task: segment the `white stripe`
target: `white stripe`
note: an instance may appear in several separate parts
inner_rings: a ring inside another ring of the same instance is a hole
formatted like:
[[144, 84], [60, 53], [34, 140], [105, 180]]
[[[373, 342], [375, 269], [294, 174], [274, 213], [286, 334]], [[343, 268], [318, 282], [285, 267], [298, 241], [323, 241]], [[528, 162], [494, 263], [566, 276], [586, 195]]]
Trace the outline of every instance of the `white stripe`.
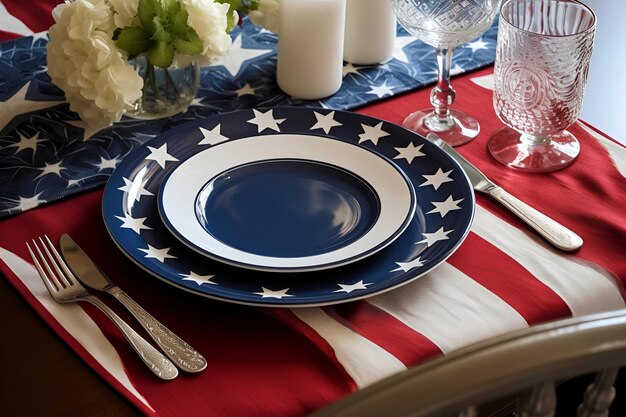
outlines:
[[93, 358], [133, 395], [154, 412], [155, 411], [141, 394], [135, 388], [124, 371], [124, 367], [117, 352], [90, 317], [76, 304], [61, 304], [54, 301], [51, 297], [34, 267], [16, 255], [0, 247], [0, 257], [37, 299], [41, 304], [73, 338], [91, 354]]
[[379, 295], [368, 300], [372, 304], [385, 311], [432, 341], [445, 353], [484, 339], [513, 330], [528, 327], [527, 322], [518, 312], [490, 291], [448, 263], [443, 263], [433, 271], [402, 288]]
[[25, 36], [33, 35], [33, 31], [27, 27], [24, 23], [9, 13], [0, 0], [0, 29], [4, 31], [13, 33]]
[[607, 151], [615, 166], [622, 176], [626, 177], [626, 148], [623, 146], [613, 141], [601, 134], [590, 128], [583, 123], [578, 123], [579, 126], [583, 128], [586, 132], [598, 141]]
[[406, 366], [394, 356], [374, 343], [344, 326], [336, 321], [319, 308], [300, 308], [291, 310], [298, 318], [307, 324], [329, 343], [333, 349], [337, 359], [359, 388], [365, 387], [393, 374], [406, 370]]
[[475, 217], [472, 230], [483, 238], [503, 251], [519, 263], [538, 279], [558, 294], [569, 307], [573, 315], [579, 315], [615, 309], [624, 307], [624, 300], [620, 294], [615, 278], [607, 271], [597, 265], [580, 260], [572, 255], [567, 255], [553, 248], [532, 232], [526, 232], [514, 227], [477, 205]]
[[480, 86], [486, 89], [494, 91], [494, 79], [493, 74], [489, 74], [483, 76], [471, 78], [471, 81]]

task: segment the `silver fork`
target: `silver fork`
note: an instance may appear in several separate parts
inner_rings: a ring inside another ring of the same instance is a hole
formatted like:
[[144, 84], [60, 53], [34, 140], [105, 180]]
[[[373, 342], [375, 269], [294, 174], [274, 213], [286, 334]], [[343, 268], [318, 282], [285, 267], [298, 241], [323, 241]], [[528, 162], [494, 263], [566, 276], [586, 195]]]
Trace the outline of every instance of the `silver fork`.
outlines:
[[106, 305], [97, 298], [91, 295], [87, 291], [77, 280], [48, 237], [44, 235], [46, 242], [40, 237], [39, 238], [43, 252], [33, 238], [32, 243], [39, 257], [37, 257], [27, 242], [26, 245], [38, 272], [41, 278], [52, 297], [59, 303], [72, 303], [82, 301], [88, 302], [100, 309], [105, 315], [109, 317], [122, 333], [142, 360], [155, 375], [165, 380], [172, 380], [178, 375], [178, 371], [174, 364], [143, 338]]

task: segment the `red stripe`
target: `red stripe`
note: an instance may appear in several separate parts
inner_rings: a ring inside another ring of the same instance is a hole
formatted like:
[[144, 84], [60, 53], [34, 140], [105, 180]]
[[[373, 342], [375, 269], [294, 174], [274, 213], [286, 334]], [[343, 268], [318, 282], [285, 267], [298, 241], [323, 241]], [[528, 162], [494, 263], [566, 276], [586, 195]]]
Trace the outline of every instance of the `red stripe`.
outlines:
[[376, 344], [394, 356], [408, 367], [417, 365], [436, 355], [441, 354], [441, 350], [430, 340], [387, 313], [365, 301], [359, 301], [324, 308], [325, 312], [335, 320]]
[[[503, 300], [518, 312], [530, 324], [571, 316], [571, 311], [562, 298], [549, 287], [539, 280], [515, 260], [499, 249], [476, 234], [471, 232], [462, 246], [448, 259], [448, 263], [460, 270]], [[489, 268], [485, 268], [485, 264], [489, 264]]]

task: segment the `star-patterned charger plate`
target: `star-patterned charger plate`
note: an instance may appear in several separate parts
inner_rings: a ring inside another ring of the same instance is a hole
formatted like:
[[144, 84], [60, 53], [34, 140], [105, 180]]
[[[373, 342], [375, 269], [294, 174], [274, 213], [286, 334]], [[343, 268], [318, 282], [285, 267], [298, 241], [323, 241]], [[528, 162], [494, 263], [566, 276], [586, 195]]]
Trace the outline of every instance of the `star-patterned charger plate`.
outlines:
[[[474, 213], [475, 201], [472, 187], [460, 166], [440, 148], [418, 135], [392, 123], [354, 113], [321, 109], [280, 108], [256, 109], [227, 113], [188, 123], [156, 137], [126, 157], [112, 175], [105, 188], [103, 199], [103, 214], [105, 223], [114, 241], [127, 256], [147, 271], [168, 283], [196, 294], [225, 301], [251, 305], [281, 307], [301, 307], [332, 304], [364, 298], [398, 287], [423, 275], [447, 259], [463, 241], [469, 231]], [[370, 149], [395, 162], [405, 173], [415, 188], [417, 204], [413, 218], [404, 232], [390, 245], [365, 259], [343, 266], [323, 271], [296, 273], [277, 273], [246, 270], [211, 260], [187, 247], [172, 235], [159, 217], [157, 197], [162, 182], [170, 172], [200, 149], [205, 149], [223, 142], [258, 136], [283, 134], [326, 137]]]
[[402, 170], [389, 160], [366, 148], [324, 136], [293, 134], [255, 136], [223, 142], [210, 147], [193, 146], [197, 153], [178, 165], [162, 182], [158, 195], [159, 212], [164, 223], [175, 237], [193, 249], [213, 259], [243, 268], [274, 272], [305, 272], [332, 268], [360, 260], [382, 249], [391, 243], [406, 229], [414, 214], [416, 204], [414, 187]]

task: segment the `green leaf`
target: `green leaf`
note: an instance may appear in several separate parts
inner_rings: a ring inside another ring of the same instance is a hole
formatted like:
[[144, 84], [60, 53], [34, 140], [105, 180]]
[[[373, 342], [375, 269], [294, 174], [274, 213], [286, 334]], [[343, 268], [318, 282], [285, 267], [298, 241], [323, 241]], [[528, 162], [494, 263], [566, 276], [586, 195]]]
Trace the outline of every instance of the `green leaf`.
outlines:
[[181, 9], [170, 18], [170, 25], [168, 29], [169, 33], [180, 39], [189, 40], [188, 30], [189, 26], [187, 24], [188, 14], [186, 10]]
[[161, 0], [163, 9], [166, 14], [171, 17], [181, 10], [181, 6], [179, 0]]
[[140, 27], [126, 27], [120, 31], [118, 38], [115, 42], [118, 47], [126, 52], [131, 56], [135, 56], [145, 52], [153, 46], [153, 42], [151, 40], [151, 35]]
[[155, 66], [163, 68], [168, 68], [172, 64], [175, 50], [172, 45], [164, 42], [159, 42], [157, 41], [155, 45], [147, 51], [146, 56], [149, 63]]
[[170, 43], [172, 39], [171, 35], [167, 31], [164, 24], [159, 16], [155, 16], [153, 19], [153, 24], [154, 30], [152, 33], [152, 39], [156, 41], [166, 43]]
[[189, 28], [187, 40], [183, 39], [175, 39], [173, 42], [174, 46], [178, 52], [188, 55], [193, 55], [200, 54], [203, 50], [203, 44], [201, 40], [193, 28]]
[[152, 33], [154, 31], [153, 22], [153, 18], [155, 17], [156, 13], [155, 7], [158, 0], [139, 0], [138, 9], [138, 15], [140, 22], [142, 28], [148, 32]]

